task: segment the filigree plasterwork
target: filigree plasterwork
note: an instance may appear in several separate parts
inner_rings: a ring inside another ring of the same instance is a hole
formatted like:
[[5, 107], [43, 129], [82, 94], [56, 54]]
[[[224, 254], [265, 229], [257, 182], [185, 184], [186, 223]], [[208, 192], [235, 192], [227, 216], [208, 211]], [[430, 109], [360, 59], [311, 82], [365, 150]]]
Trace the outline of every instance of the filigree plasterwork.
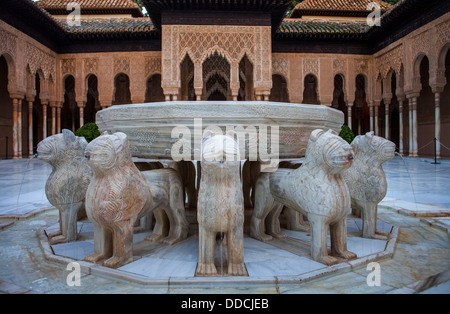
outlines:
[[436, 42], [436, 49], [440, 49], [445, 45], [450, 42], [450, 20], [447, 21], [442, 23], [436, 26], [436, 33], [434, 37]]
[[354, 63], [355, 65], [355, 70], [356, 74], [363, 74], [368, 75], [369, 73], [369, 63], [367, 59], [355, 59]]
[[37, 69], [41, 69], [43, 73], [45, 78], [47, 78], [51, 75], [54, 79], [56, 76], [55, 72], [56, 66], [56, 59], [50, 55], [39, 49], [33, 45], [27, 42], [26, 47], [26, 60], [32, 73], [36, 73]]
[[346, 60], [338, 58], [333, 60], [333, 74], [337, 74], [339, 73], [344, 74], [345, 72], [346, 64]]
[[413, 60], [416, 60], [418, 55], [422, 54], [423, 53], [427, 55], [428, 56], [430, 56], [430, 49], [432, 48], [431, 35], [430, 30], [428, 30], [412, 38], [411, 43], [411, 45], [413, 53]]
[[63, 59], [61, 65], [61, 71], [62, 75], [70, 74], [74, 75], [75, 73], [76, 66], [76, 62], [74, 58], [69, 58], [71, 59]]
[[189, 31], [184, 30], [179, 33], [179, 49], [180, 53], [179, 58], [179, 62], [188, 52], [193, 62], [198, 60], [205, 61], [203, 60], [215, 51], [223, 53], [230, 62], [237, 61], [243, 56], [243, 52], [246, 52], [250, 54], [250, 59], [253, 59], [255, 51], [255, 34], [248, 29], [239, 29], [239, 31], [233, 26], [225, 27], [228, 29], [220, 29], [218, 30], [214, 27], [192, 26]]
[[97, 74], [98, 68], [98, 59], [94, 58], [84, 59], [84, 69], [86, 74]]
[[400, 72], [403, 60], [404, 52], [404, 46], [400, 45], [389, 51], [379, 57], [375, 59], [375, 67], [381, 75], [383, 79], [386, 78], [390, 70], [393, 69], [398, 76]]
[[114, 59], [114, 71], [115, 73], [119, 73], [130, 74], [130, 59], [127, 57], [119, 57]]
[[317, 76], [318, 76], [319, 72], [319, 60], [317, 59], [310, 58], [307, 58], [303, 59], [303, 76], [307, 75], [308, 74], [313, 74]]
[[180, 87], [179, 73], [179, 65], [183, 60], [187, 53], [194, 64], [202, 64], [210, 56], [216, 52], [227, 60], [231, 66], [236, 66], [246, 54], [254, 67], [254, 86], [262, 88], [271, 88], [271, 82], [272, 63], [271, 56], [271, 36], [270, 27], [260, 26], [210, 26], [200, 25], [196, 26], [188, 25], [163, 25], [162, 30], [163, 34], [162, 39], [162, 56], [163, 87], [167, 89]]
[[145, 61], [146, 65], [145, 66], [145, 70], [146, 76], [155, 74], [156, 73], [160, 74], [162, 73], [161, 66], [161, 58], [157, 57], [147, 57]]
[[284, 76], [285, 79], [288, 79], [289, 75], [289, 59], [282, 57], [273, 56], [272, 63], [272, 70], [273, 74], [279, 74], [283, 76]]
[[12, 57], [16, 55], [17, 41], [17, 37], [3, 30], [0, 30], [0, 53], [7, 53]]

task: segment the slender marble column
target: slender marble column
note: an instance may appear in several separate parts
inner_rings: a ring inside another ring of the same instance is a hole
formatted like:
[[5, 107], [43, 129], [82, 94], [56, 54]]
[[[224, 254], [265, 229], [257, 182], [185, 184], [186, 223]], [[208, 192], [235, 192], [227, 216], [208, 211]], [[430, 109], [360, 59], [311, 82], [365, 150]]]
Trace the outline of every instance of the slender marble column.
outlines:
[[58, 134], [61, 133], [61, 111], [63, 104], [61, 101], [59, 104], [58, 102], [56, 117], [56, 129]]
[[391, 136], [390, 135], [390, 100], [386, 100], [384, 101], [385, 107], [385, 138], [389, 140], [390, 140]]
[[440, 108], [440, 93], [436, 92], [435, 95], [435, 137], [437, 142], [436, 143], [436, 154], [437, 158], [440, 158], [440, 139], [441, 127]]
[[47, 104], [42, 104], [43, 114], [43, 138], [44, 140], [47, 136]]
[[350, 104], [347, 108], [348, 112], [348, 119], [347, 123], [349, 128], [352, 129], [352, 110], [353, 106], [351, 105]]
[[21, 158], [22, 158], [23, 145], [22, 136], [22, 99], [18, 99], [17, 108], [17, 128], [18, 152], [18, 157]]
[[85, 104], [84, 102], [80, 102], [78, 103], [79, 113], [79, 120], [80, 126], [81, 128], [84, 124], [84, 112]]
[[413, 150], [412, 157], [418, 157], [418, 129], [417, 110], [417, 97], [413, 97], [412, 100], [412, 114], [413, 134]]
[[52, 135], [55, 135], [56, 133], [56, 107], [57, 105], [54, 101], [51, 105], [51, 109], [52, 125], [52, 130], [51, 128]]
[[18, 159], [19, 157], [18, 152], [19, 150], [18, 145], [19, 147], [18, 136], [18, 99], [16, 98], [11, 99], [13, 100], [13, 157], [14, 159]]
[[404, 144], [403, 143], [404, 139], [403, 126], [403, 100], [399, 100], [399, 153], [402, 154], [403, 154], [403, 148]]
[[28, 144], [29, 148], [28, 149], [29, 153], [29, 157], [31, 157], [32, 156], [34, 152], [33, 151], [33, 101], [28, 101]]
[[376, 102], [375, 105], [374, 125], [374, 127], [375, 135], [379, 136], [379, 118], [378, 120], [379, 114], [379, 110], [380, 102]]
[[374, 106], [372, 105], [369, 106], [370, 114], [370, 131], [374, 131]]
[[408, 98], [409, 103], [408, 106], [409, 125], [409, 155], [412, 156], [413, 154], [413, 126], [414, 128], [413, 121], [413, 102], [412, 98]]

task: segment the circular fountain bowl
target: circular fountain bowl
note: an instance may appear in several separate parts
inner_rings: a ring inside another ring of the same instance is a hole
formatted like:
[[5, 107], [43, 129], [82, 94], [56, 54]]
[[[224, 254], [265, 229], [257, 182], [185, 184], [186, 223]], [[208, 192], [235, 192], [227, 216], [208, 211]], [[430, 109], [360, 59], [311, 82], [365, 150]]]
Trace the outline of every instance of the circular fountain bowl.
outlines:
[[[100, 131], [119, 132], [125, 133], [128, 137], [133, 157], [160, 159], [172, 159], [172, 148], [175, 143], [189, 143], [191, 148], [191, 161], [196, 159], [201, 142], [202, 132], [208, 127], [219, 126], [223, 131], [233, 129], [240, 135], [247, 131], [254, 136], [258, 136], [258, 158], [272, 154], [278, 145], [279, 159], [304, 157], [310, 134], [315, 129], [333, 130], [339, 132], [344, 120], [344, 116], [342, 112], [326, 106], [288, 103], [253, 101], [198, 101], [175, 101], [154, 103], [122, 105], [113, 106], [98, 112], [95, 119]], [[249, 153], [255, 152], [254, 142], [246, 135], [245, 158], [250, 158]]]

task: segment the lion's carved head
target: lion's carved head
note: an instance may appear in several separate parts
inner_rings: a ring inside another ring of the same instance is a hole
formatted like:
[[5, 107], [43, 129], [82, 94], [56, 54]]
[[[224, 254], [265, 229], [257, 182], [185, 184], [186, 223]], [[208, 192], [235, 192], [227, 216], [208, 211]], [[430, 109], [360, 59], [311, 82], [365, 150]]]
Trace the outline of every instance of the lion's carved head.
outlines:
[[75, 159], [83, 160], [82, 159], [84, 155], [84, 151], [88, 143], [87, 142], [84, 137], [77, 137], [74, 133], [69, 130], [64, 129], [62, 133], [51, 136], [43, 140], [39, 143], [37, 148], [38, 158], [50, 164], [55, 167], [61, 164], [63, 164]]
[[369, 132], [364, 135], [360, 135], [355, 138], [352, 143], [352, 147], [355, 154], [355, 159], [360, 160], [364, 160], [369, 161], [373, 166], [373, 163], [381, 164], [392, 159], [395, 155], [395, 149], [396, 147], [394, 143], [384, 138], [377, 136], [375, 136], [373, 132]]
[[320, 129], [312, 131], [308, 144], [305, 161], [307, 163], [322, 167], [326, 172], [333, 175], [338, 174], [350, 167], [352, 163], [354, 154], [351, 147], [347, 142], [337, 135], [337, 133], [331, 130], [325, 132]]
[[85, 152], [85, 157], [87, 160], [89, 166], [96, 171], [100, 172], [104, 172], [110, 169], [118, 167], [127, 163], [132, 163], [130, 149], [127, 137], [124, 133], [120, 132], [109, 134], [105, 132], [99, 137], [95, 139], [87, 145]]

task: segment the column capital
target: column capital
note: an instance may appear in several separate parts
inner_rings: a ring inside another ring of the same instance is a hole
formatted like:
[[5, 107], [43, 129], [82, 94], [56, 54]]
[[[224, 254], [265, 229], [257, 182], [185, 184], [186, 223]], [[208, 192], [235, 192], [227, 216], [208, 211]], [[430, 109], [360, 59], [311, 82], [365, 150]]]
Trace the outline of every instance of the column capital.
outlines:
[[442, 93], [444, 91], [445, 85], [433, 85], [435, 86], [431, 86], [432, 92], [436, 94], [437, 93]]
[[86, 102], [84, 101], [77, 101], [76, 104], [77, 102], [77, 107], [80, 108], [84, 108], [86, 106]]
[[411, 90], [405, 91], [406, 98], [410, 99], [419, 97], [420, 95], [420, 88], [419, 90], [415, 89], [413, 90]]
[[21, 100], [25, 98], [25, 94], [20, 92], [10, 92], [9, 94], [11, 99], [19, 99]]

